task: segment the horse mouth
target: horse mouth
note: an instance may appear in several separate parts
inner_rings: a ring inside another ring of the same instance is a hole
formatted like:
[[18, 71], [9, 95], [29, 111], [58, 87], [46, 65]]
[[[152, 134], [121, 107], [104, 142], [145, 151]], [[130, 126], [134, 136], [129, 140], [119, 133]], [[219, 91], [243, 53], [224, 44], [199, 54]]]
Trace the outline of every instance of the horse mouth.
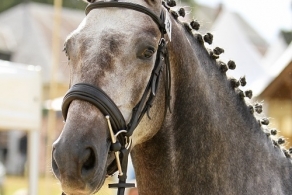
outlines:
[[118, 170], [117, 165], [115, 160], [113, 159], [109, 164], [107, 167], [107, 176], [111, 176]]
[[94, 194], [98, 192], [100, 190], [104, 183], [106, 178], [106, 171], [104, 171], [101, 181], [100, 179], [99, 182], [96, 184], [94, 185], [93, 183], [93, 186], [96, 186], [95, 189], [94, 189], [92, 194]]
[[[96, 187], [93, 193], [91, 194], [94, 194], [98, 192], [104, 184], [105, 180], [108, 176], [112, 176], [118, 169], [115, 161], [114, 156], [111, 152], [108, 157], [107, 170], [106, 168], [104, 172], [103, 173], [102, 179], [103, 178], [99, 183], [95, 184]], [[93, 180], [94, 182], [94, 179]], [[93, 184], [94, 186], [94, 183]]]

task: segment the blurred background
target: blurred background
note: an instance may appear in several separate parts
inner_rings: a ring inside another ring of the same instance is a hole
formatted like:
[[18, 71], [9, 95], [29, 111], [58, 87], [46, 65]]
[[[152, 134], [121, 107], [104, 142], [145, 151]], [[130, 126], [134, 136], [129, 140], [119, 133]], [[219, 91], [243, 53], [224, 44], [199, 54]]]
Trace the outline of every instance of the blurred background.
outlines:
[[[61, 195], [60, 187], [50, 171], [50, 156], [52, 142], [58, 137], [63, 125], [63, 120], [60, 110], [62, 98], [68, 89], [69, 79], [69, 73], [66, 56], [62, 52], [64, 40], [68, 34], [76, 28], [85, 16], [84, 11], [86, 4], [80, 0], [0, 0], [0, 7], [0, 147], [0, 195]], [[276, 1], [270, 0], [177, 0], [178, 8], [184, 7], [187, 14], [183, 20], [188, 21], [192, 19], [198, 20], [201, 25], [199, 32], [203, 34], [210, 32], [214, 35], [213, 47], [218, 46], [224, 48], [225, 52], [222, 58], [226, 60], [233, 59], [237, 65], [236, 70], [232, 71], [232, 76], [238, 79], [245, 74], [248, 83], [246, 87], [253, 90], [256, 102], [264, 102], [264, 115], [269, 116], [271, 128], [276, 128], [280, 130], [280, 136], [286, 137], [286, 147], [292, 146], [292, 22], [292, 0], [286, 0]], [[116, 194], [115, 190], [109, 191], [106, 186], [100, 194]]]

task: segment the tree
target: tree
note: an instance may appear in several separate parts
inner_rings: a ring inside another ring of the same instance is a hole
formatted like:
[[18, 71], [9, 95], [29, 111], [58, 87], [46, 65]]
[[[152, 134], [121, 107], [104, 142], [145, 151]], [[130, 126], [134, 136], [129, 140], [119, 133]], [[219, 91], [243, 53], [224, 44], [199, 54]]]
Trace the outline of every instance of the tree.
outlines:
[[[49, 4], [53, 4], [54, 2], [54, 0], [0, 0], [0, 12], [4, 11], [18, 4], [25, 2], [30, 2], [28, 1], [44, 3]], [[63, 0], [63, 7], [73, 8], [76, 9], [80, 9], [84, 10], [86, 6], [86, 3], [81, 0]], [[195, 5], [195, 0], [180, 0], [180, 1], [189, 5], [192, 7], [196, 6]], [[177, 0], [178, 3], [179, 0]]]
[[181, 0], [181, 2], [186, 3], [191, 5], [196, 1], [192, 0]]
[[20, 3], [24, 0], [12, 0], [8, 1], [2, 0], [0, 2], [0, 12], [1, 12]]
[[[18, 4], [31, 1], [34, 2], [36, 2], [48, 4], [53, 4], [54, 2], [54, 0], [0, 0], [0, 12], [4, 11]], [[81, 0], [63, 0], [63, 7], [73, 8], [76, 9], [80, 9], [84, 10], [86, 6], [86, 3]]]

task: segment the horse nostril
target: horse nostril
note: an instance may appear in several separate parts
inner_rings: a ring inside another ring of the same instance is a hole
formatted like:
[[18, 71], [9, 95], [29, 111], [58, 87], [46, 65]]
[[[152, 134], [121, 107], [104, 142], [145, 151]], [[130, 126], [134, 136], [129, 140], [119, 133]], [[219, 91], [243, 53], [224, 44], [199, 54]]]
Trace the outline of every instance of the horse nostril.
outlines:
[[95, 157], [93, 149], [89, 148], [88, 147], [85, 151], [85, 158], [84, 158], [85, 160], [82, 167], [82, 172], [86, 171], [84, 172], [86, 172], [94, 168], [96, 158], [95, 160]]

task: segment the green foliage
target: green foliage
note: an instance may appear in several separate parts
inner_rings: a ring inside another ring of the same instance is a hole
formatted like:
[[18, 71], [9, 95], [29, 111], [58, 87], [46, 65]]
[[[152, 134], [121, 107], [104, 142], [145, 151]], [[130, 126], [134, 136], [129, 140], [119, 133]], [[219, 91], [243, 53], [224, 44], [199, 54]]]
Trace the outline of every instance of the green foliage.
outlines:
[[287, 45], [291, 43], [292, 41], [292, 31], [282, 30], [281, 33], [284, 38], [284, 39], [287, 44]]
[[[18, 4], [31, 1], [34, 2], [36, 2], [48, 4], [53, 4], [54, 2], [54, 0], [0, 0], [0, 12], [4, 11]], [[63, 7], [66, 7], [76, 9], [82, 9], [82, 10], [86, 7], [86, 3], [81, 0], [63, 0]]]
[[20, 3], [24, 0], [1, 0], [0, 3], [0, 12], [1, 12]]
[[[0, 0], [0, 12], [4, 11], [20, 3], [28, 2], [31, 1], [36, 2], [49, 4], [53, 4], [54, 2], [54, 0]], [[81, 0], [63, 0], [63, 7], [73, 8], [76, 9], [80, 9], [84, 10], [85, 6], [86, 8], [86, 3]], [[195, 0], [177, 0], [177, 2], [180, 1], [189, 5], [189, 6], [194, 7], [195, 5]]]
[[193, 0], [182, 0], [180, 1], [188, 4], [191, 4], [195, 1]]
[[[195, 5], [195, 0], [180, 0], [182, 2], [187, 4], [192, 7], [196, 6]], [[178, 1], [178, 0], [177, 0], [177, 1]]]

